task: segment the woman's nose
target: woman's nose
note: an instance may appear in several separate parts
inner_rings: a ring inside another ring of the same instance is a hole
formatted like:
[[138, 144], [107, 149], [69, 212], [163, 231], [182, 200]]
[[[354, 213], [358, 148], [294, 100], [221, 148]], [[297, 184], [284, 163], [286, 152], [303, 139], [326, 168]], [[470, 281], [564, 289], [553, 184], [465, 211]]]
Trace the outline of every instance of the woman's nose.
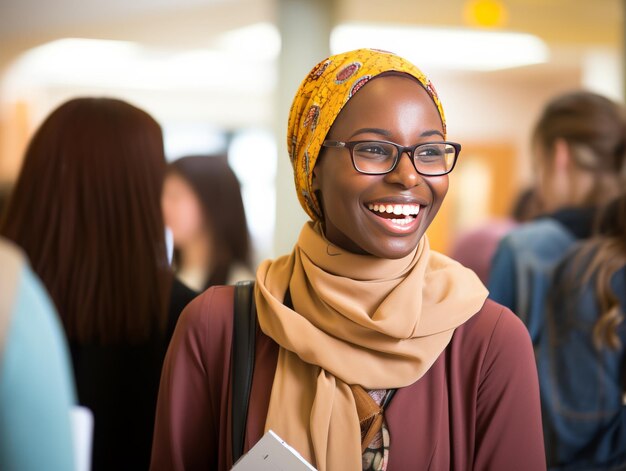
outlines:
[[393, 171], [392, 171], [386, 175], [386, 181], [394, 184], [398, 184], [405, 188], [411, 188], [418, 185], [422, 182], [422, 176], [417, 172], [412, 160], [412, 158], [407, 152], [403, 152], [400, 156], [397, 164]]

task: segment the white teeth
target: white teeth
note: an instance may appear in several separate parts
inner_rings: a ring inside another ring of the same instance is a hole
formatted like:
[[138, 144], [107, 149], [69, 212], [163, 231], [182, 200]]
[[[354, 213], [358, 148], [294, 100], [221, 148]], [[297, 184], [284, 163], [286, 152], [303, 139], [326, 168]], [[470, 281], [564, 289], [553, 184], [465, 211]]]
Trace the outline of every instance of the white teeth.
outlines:
[[408, 217], [401, 219], [393, 219], [391, 220], [394, 224], [401, 225], [401, 226], [406, 225], [412, 222], [415, 218], [411, 216], [408, 216]]
[[420, 205], [406, 204], [403, 205], [399, 204], [394, 205], [388, 204], [389, 205], [379, 204], [368, 204], [368, 208], [374, 212], [385, 213], [397, 215], [402, 215], [406, 217], [411, 216], [415, 216], [419, 213], [420, 209]]

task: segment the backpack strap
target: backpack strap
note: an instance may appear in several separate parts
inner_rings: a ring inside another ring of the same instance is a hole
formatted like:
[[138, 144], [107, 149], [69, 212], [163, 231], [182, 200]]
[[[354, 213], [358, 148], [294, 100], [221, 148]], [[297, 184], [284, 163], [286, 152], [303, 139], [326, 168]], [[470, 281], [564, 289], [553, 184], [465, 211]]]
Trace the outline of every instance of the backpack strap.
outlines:
[[242, 456], [244, 448], [244, 441], [249, 401], [254, 365], [256, 330], [256, 310], [254, 300], [254, 281], [242, 281], [235, 284], [233, 333], [231, 367], [232, 395], [232, 409], [231, 420], [233, 465]]

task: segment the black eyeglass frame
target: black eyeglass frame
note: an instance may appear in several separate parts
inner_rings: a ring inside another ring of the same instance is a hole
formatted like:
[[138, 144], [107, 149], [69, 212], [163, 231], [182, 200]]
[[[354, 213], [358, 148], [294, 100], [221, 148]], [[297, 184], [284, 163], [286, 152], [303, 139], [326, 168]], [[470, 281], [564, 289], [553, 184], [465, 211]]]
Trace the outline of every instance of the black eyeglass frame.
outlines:
[[[412, 146], [404, 146], [390, 141], [378, 140], [338, 141], [332, 140], [326, 140], [322, 142], [322, 147], [347, 148], [350, 154], [352, 165], [357, 172], [368, 175], [384, 175], [393, 172], [399, 163], [401, 157], [405, 152], [409, 157], [413, 166], [418, 174], [428, 177], [443, 176], [451, 173], [455, 167], [462, 147], [460, 143], [448, 141], [438, 141], [416, 144]], [[389, 170], [384, 172], [366, 172], [359, 169], [356, 165], [353, 152], [353, 148], [357, 145], [364, 143], [377, 143], [393, 145], [398, 151], [393, 164]], [[432, 145], [434, 144], [444, 144], [452, 146], [455, 150], [454, 160], [449, 170], [445, 172], [433, 174], [420, 172], [417, 168], [415, 162], [415, 152], [419, 147]]]

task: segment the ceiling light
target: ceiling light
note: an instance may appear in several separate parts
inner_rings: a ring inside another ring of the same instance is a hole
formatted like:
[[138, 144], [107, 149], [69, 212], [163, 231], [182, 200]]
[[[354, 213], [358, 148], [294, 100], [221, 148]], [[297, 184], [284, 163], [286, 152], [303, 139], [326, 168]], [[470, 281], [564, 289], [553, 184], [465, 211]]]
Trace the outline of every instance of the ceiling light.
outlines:
[[244, 55], [253, 60], [274, 60], [278, 58], [281, 48], [281, 37], [277, 27], [270, 23], [263, 22], [254, 24], [223, 33], [218, 39], [216, 43], [217, 48], [226, 52]]
[[469, 0], [465, 2], [464, 12], [465, 20], [470, 24], [482, 27], [500, 27], [506, 24], [508, 20], [508, 12], [506, 7], [500, 0]]
[[[233, 37], [225, 36], [222, 49], [164, 50], [148, 48], [132, 42], [71, 38], [57, 40], [29, 50], [14, 63], [9, 71], [5, 87], [14, 91], [54, 86], [91, 87], [116, 90], [124, 89], [147, 90], [215, 90], [238, 93], [250, 91], [250, 76], [254, 77], [254, 93], [266, 93], [272, 90], [276, 81], [276, 71], [271, 60], [263, 60], [260, 53], [245, 49], [256, 42], [251, 35], [238, 50], [232, 43]], [[248, 73], [239, 73], [243, 63], [249, 67]], [[265, 32], [261, 34], [259, 41], [263, 40]], [[240, 34], [252, 34], [248, 31]]]
[[337, 53], [365, 47], [387, 50], [399, 54], [422, 68], [435, 69], [485, 71], [510, 68], [547, 62], [549, 57], [549, 50], [545, 43], [535, 36], [522, 33], [480, 30], [461, 28], [411, 27], [400, 26], [365, 24], [343, 24], [334, 28], [331, 34], [331, 52]]

